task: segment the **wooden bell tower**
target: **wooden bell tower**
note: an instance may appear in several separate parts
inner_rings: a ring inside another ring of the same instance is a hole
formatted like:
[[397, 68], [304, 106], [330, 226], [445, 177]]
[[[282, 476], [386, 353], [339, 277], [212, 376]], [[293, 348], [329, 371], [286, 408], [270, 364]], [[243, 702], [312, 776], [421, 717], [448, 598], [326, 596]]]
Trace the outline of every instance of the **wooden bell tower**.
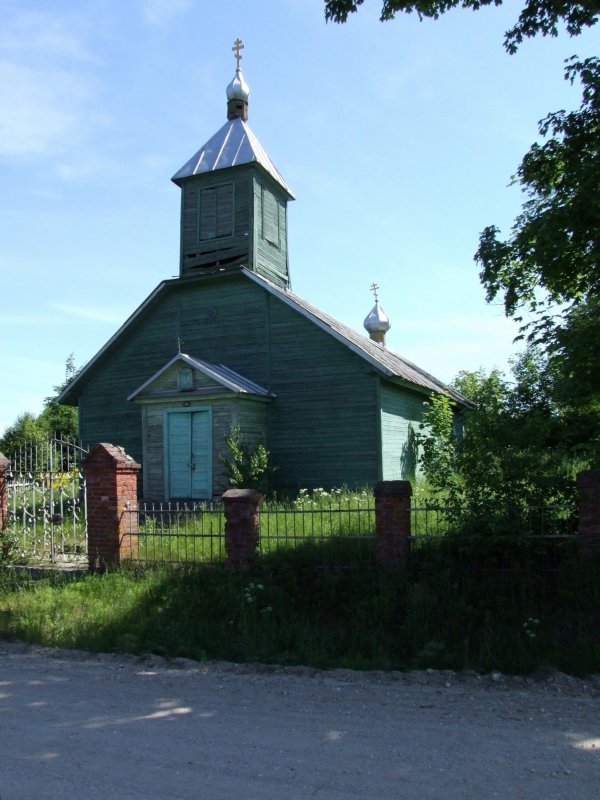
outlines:
[[291, 191], [247, 123], [249, 90], [240, 67], [242, 43], [238, 38], [233, 47], [237, 63], [235, 76], [227, 88], [227, 123], [171, 178], [182, 190], [181, 221], [180, 276], [184, 277], [245, 267], [283, 288], [289, 288], [287, 220], [287, 202], [294, 199]]

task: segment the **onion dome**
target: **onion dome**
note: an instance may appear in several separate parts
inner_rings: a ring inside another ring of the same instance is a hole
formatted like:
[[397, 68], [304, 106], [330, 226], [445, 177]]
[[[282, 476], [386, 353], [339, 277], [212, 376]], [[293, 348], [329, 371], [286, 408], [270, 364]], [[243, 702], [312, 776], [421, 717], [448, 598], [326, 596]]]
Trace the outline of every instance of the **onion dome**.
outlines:
[[385, 334], [392, 327], [388, 317], [379, 304], [377, 299], [375, 305], [365, 319], [363, 324], [371, 339], [381, 344], [385, 344]]
[[235, 100], [241, 100], [247, 103], [248, 101], [250, 90], [243, 76], [241, 69], [237, 69], [235, 76], [227, 87], [226, 92], [228, 101]]

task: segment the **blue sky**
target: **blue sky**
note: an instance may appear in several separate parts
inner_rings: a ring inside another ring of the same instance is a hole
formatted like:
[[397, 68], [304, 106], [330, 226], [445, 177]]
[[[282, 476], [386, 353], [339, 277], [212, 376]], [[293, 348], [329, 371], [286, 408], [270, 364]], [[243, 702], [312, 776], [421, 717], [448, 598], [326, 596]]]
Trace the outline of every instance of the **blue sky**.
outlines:
[[381, 302], [392, 323], [387, 346], [449, 382], [460, 369], [506, 367], [516, 330], [497, 306], [486, 305], [473, 257], [481, 229], [493, 223], [507, 233], [522, 201], [518, 188], [507, 186], [524, 152], [536, 138], [538, 120], [550, 111], [579, 105], [579, 91], [562, 80], [563, 59], [575, 53], [582, 57], [598, 53], [598, 32], [526, 42], [516, 56], [508, 56], [502, 47], [503, 33], [517, 17], [519, 4], [512, 2], [475, 13], [456, 11], [435, 22], [405, 16], [384, 24], [378, 22], [379, 0], [368, 0], [346, 25], [325, 24], [322, 0], [85, 0], [0, 0], [0, 322], [3, 333], [0, 346], [0, 431], [24, 411], [40, 413], [44, 397], [63, 379], [66, 356], [73, 352], [78, 366], [89, 360], [160, 281], [178, 274], [179, 191], [170, 178], [226, 120], [225, 88], [236, 70], [231, 45], [238, 35], [244, 42], [242, 68], [251, 90], [249, 124], [297, 196], [289, 211], [290, 266], [294, 291], [358, 330], [373, 303], [369, 285], [378, 282]]

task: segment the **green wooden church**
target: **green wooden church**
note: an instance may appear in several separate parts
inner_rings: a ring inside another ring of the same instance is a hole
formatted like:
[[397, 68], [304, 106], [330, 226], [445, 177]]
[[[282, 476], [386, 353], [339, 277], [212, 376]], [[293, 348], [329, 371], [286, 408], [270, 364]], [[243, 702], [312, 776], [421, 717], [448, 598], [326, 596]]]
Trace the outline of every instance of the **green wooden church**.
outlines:
[[365, 321], [369, 337], [358, 333], [291, 292], [287, 248], [287, 205], [293, 193], [247, 124], [249, 90], [241, 71], [238, 39], [236, 75], [227, 88], [227, 121], [171, 179], [181, 188], [180, 277], [162, 282], [76, 377], [59, 400], [79, 407], [81, 440], [88, 443], [109, 442], [123, 446], [142, 466], [143, 494], [148, 499], [211, 498], [228, 488], [221, 458], [226, 452], [224, 436], [237, 425], [248, 444], [265, 443], [276, 467], [274, 483], [278, 489], [371, 485], [379, 480], [408, 478], [415, 470], [414, 431], [421, 419], [424, 401], [434, 392], [443, 392], [463, 406], [464, 398], [418, 367], [386, 349], [384, 338], [390, 323], [377, 302]]

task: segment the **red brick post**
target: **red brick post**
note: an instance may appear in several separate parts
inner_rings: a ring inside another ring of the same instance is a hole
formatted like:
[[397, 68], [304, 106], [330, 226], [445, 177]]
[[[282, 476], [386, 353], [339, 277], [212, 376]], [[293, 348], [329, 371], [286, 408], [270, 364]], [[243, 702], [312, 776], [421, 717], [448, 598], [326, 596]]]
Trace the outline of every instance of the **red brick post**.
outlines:
[[232, 489], [225, 492], [222, 497], [224, 505], [225, 525], [225, 547], [227, 555], [225, 566], [230, 570], [240, 572], [247, 571], [252, 565], [257, 557], [260, 517], [260, 503], [261, 497], [256, 491], [249, 489]]
[[10, 463], [8, 459], [0, 452], [0, 531], [5, 530], [8, 526], [8, 492], [7, 479]]
[[579, 518], [579, 543], [582, 556], [588, 557], [594, 554], [600, 555], [600, 470], [585, 470], [577, 474], [576, 483], [578, 492]]
[[137, 509], [137, 476], [140, 466], [121, 448], [108, 443], [97, 444], [83, 460], [83, 473], [86, 481], [88, 518], [88, 557], [90, 570], [100, 570], [119, 565], [121, 561], [130, 557], [137, 552], [138, 540], [138, 514], [127, 513], [131, 509]]
[[409, 481], [381, 481], [374, 487], [376, 527], [376, 559], [379, 566], [389, 569], [400, 566], [407, 557], [410, 551], [410, 538], [411, 530], [410, 507], [412, 488]]

